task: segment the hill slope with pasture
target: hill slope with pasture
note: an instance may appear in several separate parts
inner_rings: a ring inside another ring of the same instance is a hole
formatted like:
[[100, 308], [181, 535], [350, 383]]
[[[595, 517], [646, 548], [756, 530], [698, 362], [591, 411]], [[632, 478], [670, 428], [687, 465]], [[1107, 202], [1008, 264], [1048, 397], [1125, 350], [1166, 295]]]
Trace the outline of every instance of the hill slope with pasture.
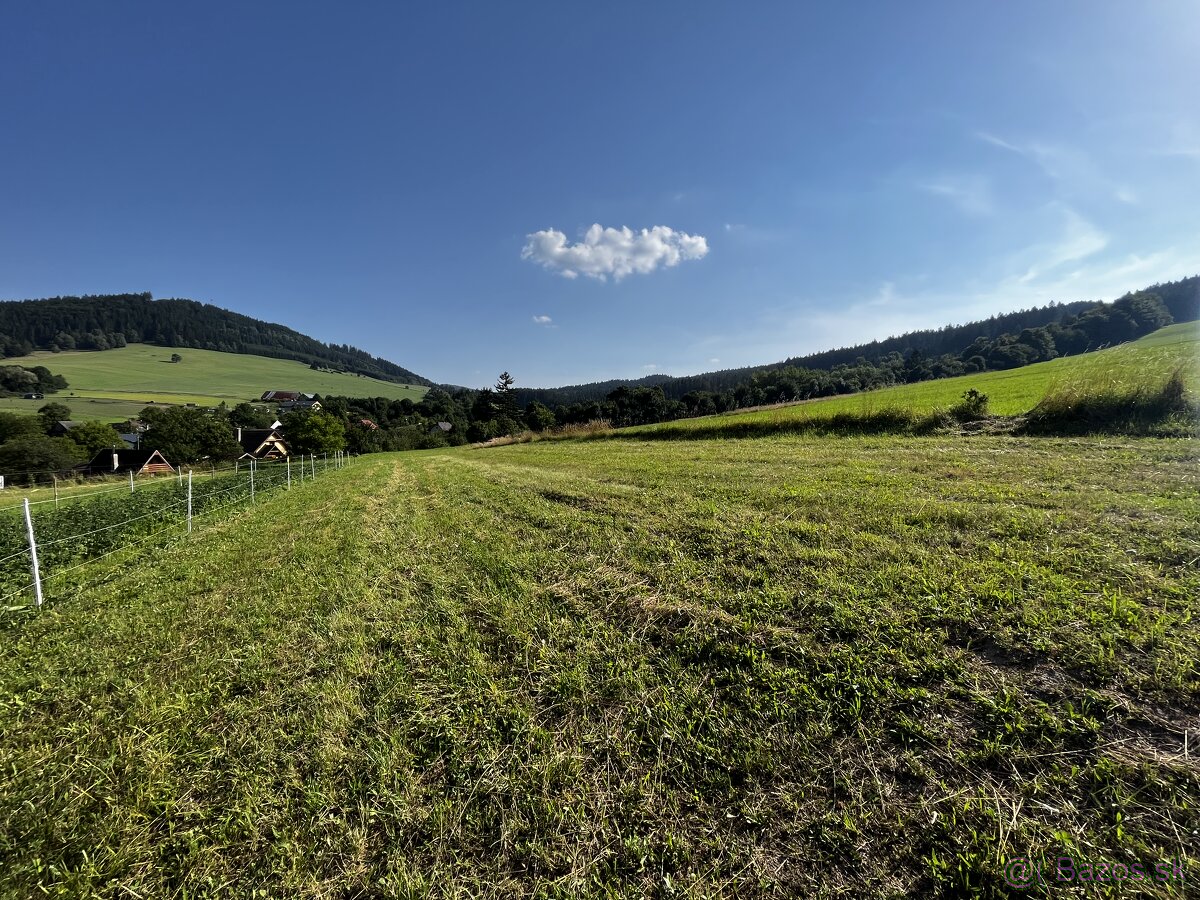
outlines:
[[[101, 351], [38, 352], [14, 361], [26, 366], [41, 365], [67, 378], [69, 389], [36, 401], [13, 398], [0, 399], [0, 409], [32, 412], [49, 400], [68, 404], [75, 418], [117, 421], [134, 415], [149, 403], [212, 405], [256, 401], [265, 390], [295, 390], [309, 393], [419, 400], [428, 389], [423, 385], [398, 383], [344, 373], [314, 370], [302, 363], [290, 360], [186, 348], [179, 349], [147, 344], [131, 344], [125, 347]], [[183, 358], [177, 364], [170, 361], [176, 352]]]
[[351, 345], [323, 343], [285, 326], [256, 319], [210, 304], [184, 299], [154, 299], [150, 293], [55, 297], [41, 300], [0, 301], [0, 356], [21, 357], [35, 350], [104, 350], [123, 347], [128, 343], [150, 343], [165, 347], [200, 349], [287, 359], [400, 383], [429, 384], [425, 379], [391, 361], [374, 356]]
[[1107, 349], [1009, 369], [920, 382], [843, 396], [836, 396], [766, 408], [687, 419], [621, 431], [632, 433], [684, 436], [702, 431], [756, 431], [785, 430], [843, 415], [865, 415], [891, 410], [920, 415], [951, 407], [971, 388], [987, 395], [991, 414], [1013, 416], [1029, 413], [1046, 397], [1065, 392], [1092, 393], [1157, 386], [1174, 372], [1179, 370], [1193, 398], [1200, 390], [1200, 323], [1189, 322], [1168, 326], [1138, 340]]

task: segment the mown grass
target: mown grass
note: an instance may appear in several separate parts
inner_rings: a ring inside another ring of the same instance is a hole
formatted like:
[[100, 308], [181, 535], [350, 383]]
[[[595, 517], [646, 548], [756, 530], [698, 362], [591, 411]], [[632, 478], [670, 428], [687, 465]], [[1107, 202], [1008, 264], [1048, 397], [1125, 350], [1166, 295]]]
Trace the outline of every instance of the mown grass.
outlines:
[[1138, 341], [1103, 350], [1012, 369], [897, 386], [879, 390], [715, 416], [702, 417], [622, 430], [621, 436], [654, 437], [753, 436], [788, 430], [880, 431], [917, 429], [957, 403], [965, 391], [974, 389], [987, 395], [992, 415], [1015, 416], [1031, 412], [1046, 396], [1089, 395], [1115, 397], [1131, 396], [1148, 389], [1156, 390], [1177, 371], [1182, 375], [1190, 399], [1194, 404], [1200, 379], [1200, 324], [1192, 322], [1168, 326]]
[[[553, 442], [372, 457], [123, 568], [3, 631], [0, 682], [0, 891], [13, 896], [296, 897], [1005, 896], [1001, 865], [1016, 854], [1148, 862], [1181, 857], [1189, 879], [1200, 877], [1194, 856], [1200, 822], [1200, 656], [1196, 441], [1132, 439], [815, 437], [784, 435], [756, 440]], [[1192, 882], [1124, 884], [1120, 896], [1185, 896]]]
[[[232, 406], [241, 401], [257, 401], [264, 390], [295, 390], [321, 394], [420, 400], [427, 388], [338, 373], [315, 371], [300, 362], [241, 354], [132, 344], [126, 347], [107, 351], [37, 352], [18, 361], [25, 366], [42, 365], [67, 378], [70, 387], [41, 401], [27, 401], [16, 398], [0, 399], [0, 408], [31, 412], [50, 400], [67, 403], [76, 418], [93, 418], [116, 421], [131, 416], [151, 402], [215, 406], [223, 401]], [[178, 364], [169, 362], [175, 352], [183, 358]]]

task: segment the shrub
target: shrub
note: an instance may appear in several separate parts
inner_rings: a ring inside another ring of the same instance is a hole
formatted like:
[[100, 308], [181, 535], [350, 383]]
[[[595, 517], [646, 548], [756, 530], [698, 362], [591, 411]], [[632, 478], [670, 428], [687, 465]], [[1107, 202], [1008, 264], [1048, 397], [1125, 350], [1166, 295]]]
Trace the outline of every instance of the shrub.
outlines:
[[963, 393], [960, 401], [949, 409], [949, 415], [955, 420], [960, 422], [973, 421], [985, 418], [989, 412], [989, 397], [973, 388]]

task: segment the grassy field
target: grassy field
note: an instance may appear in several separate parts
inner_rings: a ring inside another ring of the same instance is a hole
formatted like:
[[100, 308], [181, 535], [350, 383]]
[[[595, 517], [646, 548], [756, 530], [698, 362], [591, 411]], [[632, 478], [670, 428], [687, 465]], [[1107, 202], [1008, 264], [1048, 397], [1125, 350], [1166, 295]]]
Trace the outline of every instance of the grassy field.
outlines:
[[690, 419], [644, 427], [637, 432], [684, 433], [748, 427], [770, 428], [846, 414], [868, 414], [899, 407], [919, 414], [953, 406], [966, 390], [973, 388], [989, 396], [991, 414], [1016, 416], [1031, 411], [1048, 392], [1081, 388], [1091, 391], [1164, 380], [1171, 372], [1181, 368], [1194, 397], [1200, 385], [1200, 323], [1192, 322], [1169, 326], [1140, 340], [1101, 351], [1058, 359], [1010, 370], [983, 373], [898, 386], [859, 394], [826, 398], [753, 411]]
[[[1004, 865], [1013, 857], [1071, 857], [1073, 864], [1174, 862], [1188, 881], [1096, 885], [1095, 896], [1194, 896], [1200, 816], [1200, 526], [1199, 443], [1187, 440], [776, 436], [746, 440], [572, 441], [376, 456], [109, 572], [106, 582], [52, 596], [48, 610], [5, 623], [0, 668], [0, 895], [19, 897], [637, 897], [1006, 896]], [[1052, 883], [1026, 895], [1058, 896]]]
[[[168, 348], [144, 344], [132, 344], [124, 348], [99, 352], [38, 352], [18, 361], [25, 366], [42, 365], [67, 378], [70, 387], [39, 402], [6, 397], [0, 401], [0, 409], [33, 412], [50, 399], [68, 404], [75, 418], [117, 421], [136, 414], [150, 402], [214, 406], [223, 401], [230, 405], [249, 400], [256, 401], [266, 389], [293, 390], [323, 394], [417, 400], [425, 394], [425, 387], [397, 384], [359, 376], [311, 370], [308, 366], [294, 361], [212, 351]], [[177, 351], [184, 359], [173, 365], [169, 357]]]

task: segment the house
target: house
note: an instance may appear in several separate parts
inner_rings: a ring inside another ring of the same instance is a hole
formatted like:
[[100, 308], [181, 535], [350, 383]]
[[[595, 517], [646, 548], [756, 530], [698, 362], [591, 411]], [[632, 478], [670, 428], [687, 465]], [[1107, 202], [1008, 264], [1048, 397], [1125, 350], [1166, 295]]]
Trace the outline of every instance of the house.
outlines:
[[63, 437], [71, 430], [79, 425], [80, 423], [68, 420], [60, 420], [53, 423], [49, 429], [48, 434], [53, 437]]
[[91, 475], [131, 473], [138, 474], [167, 474], [175, 471], [158, 450], [113, 449], [101, 451], [88, 463], [81, 467]]
[[283, 414], [294, 411], [319, 411], [322, 407], [314, 394], [295, 391], [269, 390], [263, 392], [260, 401], [278, 404], [278, 413]]
[[372, 431], [379, 429], [379, 426], [371, 420], [367, 418], [362, 418], [358, 421], [360, 425]]
[[320, 402], [310, 396], [312, 395], [306, 395], [300, 399], [292, 401], [288, 401], [280, 403], [278, 410], [280, 414], [284, 414], [295, 411], [318, 411], [322, 408]]
[[305, 396], [312, 396], [310, 395], [304, 395], [296, 391], [269, 390], [263, 392], [259, 401], [276, 403], [289, 402], [293, 402]]
[[446, 433], [451, 431], [453, 427], [452, 423], [443, 421], [439, 421], [432, 426], [430, 430], [431, 433], [439, 432]]
[[290, 452], [282, 435], [275, 427], [267, 429], [255, 429], [238, 427], [236, 431], [236, 438], [241, 446], [243, 451], [239, 459], [254, 459], [259, 460], [282, 459], [288, 456]]

